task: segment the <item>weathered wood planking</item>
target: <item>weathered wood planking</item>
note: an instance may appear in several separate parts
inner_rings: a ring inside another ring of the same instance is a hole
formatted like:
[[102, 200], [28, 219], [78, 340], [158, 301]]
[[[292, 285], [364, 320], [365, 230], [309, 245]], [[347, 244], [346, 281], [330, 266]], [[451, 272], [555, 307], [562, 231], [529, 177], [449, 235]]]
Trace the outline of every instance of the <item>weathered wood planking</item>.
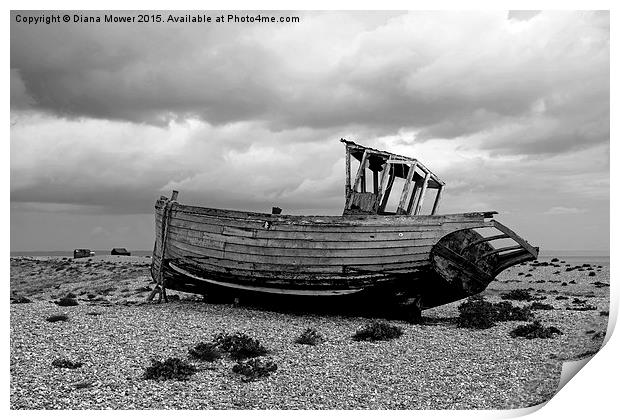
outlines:
[[226, 280], [214, 279], [199, 276], [172, 264], [172, 268], [176, 271], [196, 281], [208, 283], [220, 286], [232, 287], [241, 290], [274, 294], [306, 296], [340, 296], [359, 292], [363, 290], [363, 287], [349, 288], [342, 288], [334, 289], [333, 287], [327, 288], [283, 288], [268, 284], [260, 284], [235, 283], [231, 284], [231, 282]]
[[[406, 220], [410, 224], [451, 220], [458, 221], [482, 221], [486, 218], [491, 218], [495, 211], [437, 215], [432, 216], [428, 215], [407, 216], [399, 215], [390, 216], [382, 215], [340, 216], [308, 216], [286, 215], [274, 215], [267, 213], [248, 212], [235, 210], [218, 209], [176, 204], [174, 211], [207, 216], [212, 216], [229, 219], [258, 220], [268, 220], [277, 221], [281, 223], [317, 225], [322, 224], [340, 226], [386, 225], [393, 224], [399, 224]], [[155, 207], [160, 211], [164, 205], [164, 201], [158, 201]]]
[[374, 259], [378, 261], [388, 261], [393, 258], [397, 258], [401, 261], [408, 261], [410, 256], [429, 252], [432, 245], [397, 248], [347, 249], [294, 248], [251, 247], [223, 242], [215, 242], [195, 237], [189, 237], [175, 234], [171, 232], [170, 239], [179, 243], [190, 245], [198, 250], [204, 250], [205, 255], [220, 256], [233, 259], [245, 259], [244, 255], [262, 257], [277, 257], [280, 261], [288, 263], [288, 259], [293, 259], [298, 263], [314, 263], [316, 258], [345, 259]]
[[[281, 276], [275, 276], [271, 273], [264, 272], [264, 276], [260, 273], [245, 271], [245, 276], [243, 270], [235, 270], [233, 275], [226, 273], [221, 273], [212, 270], [206, 271], [201, 268], [191, 267], [185, 265], [184, 268], [190, 271], [201, 274], [206, 277], [236, 284], [255, 284], [285, 286], [289, 288], [299, 288], [316, 289], [321, 288], [325, 289], [337, 287], [338, 288], [352, 288], [368, 286], [378, 282], [392, 281], [386, 279], [386, 275], [382, 274], [360, 275], [356, 276], [350, 275], [345, 277], [334, 274], [326, 275], [319, 273], [312, 277], [304, 276], [298, 276], [298, 273], [283, 272]], [[171, 263], [177, 265], [176, 260]]]
[[339, 256], [301, 255], [279, 255], [253, 254], [229, 251], [228, 249], [218, 250], [195, 245], [183, 240], [179, 240], [171, 235], [167, 246], [174, 246], [183, 251], [191, 252], [192, 254], [211, 258], [236, 262], [263, 263], [275, 266], [291, 265], [312, 266], [338, 266], [349, 265], [353, 266], [383, 264], [388, 265], [394, 263], [406, 263], [424, 260], [428, 260], [431, 247], [429, 246], [416, 248], [416, 251], [409, 254], [393, 255], [356, 256], [354, 255]]
[[184, 212], [174, 211], [170, 220], [179, 220], [197, 223], [248, 229], [266, 230], [286, 232], [321, 232], [334, 233], [343, 232], [360, 233], [369, 232], [373, 233], [378, 232], [388, 232], [421, 231], [430, 228], [435, 228], [450, 225], [449, 229], [459, 229], [461, 224], [463, 228], [469, 228], [483, 225], [481, 221], [477, 220], [470, 221], [453, 219], [425, 220], [418, 223], [406, 220], [400, 220], [400, 223], [380, 224], [373, 225], [363, 224], [356, 225], [352, 224], [332, 225], [305, 223], [301, 224], [288, 223], [284, 223], [266, 218], [261, 220], [250, 219], [250, 220], [235, 219], [207, 216], [201, 216]]
[[331, 264], [291, 264], [256, 262], [251, 262], [247, 260], [235, 260], [206, 256], [189, 246], [171, 242], [167, 252], [167, 258], [178, 259], [192, 261], [194, 265], [198, 264], [204, 266], [208, 265], [216, 271], [225, 272], [232, 270], [244, 270], [261, 276], [265, 273], [273, 273], [278, 277], [284, 272], [295, 272], [311, 278], [314, 273], [333, 273], [358, 272], [362, 274], [372, 272], [380, 273], [418, 268], [429, 264], [428, 255], [419, 255], [406, 262], [381, 263], [371, 262], [358, 262], [347, 265]]
[[328, 250], [351, 249], [373, 250], [389, 248], [403, 248], [435, 244], [440, 233], [431, 231], [425, 232], [421, 232], [413, 238], [409, 239], [398, 238], [397, 240], [351, 241], [323, 241], [276, 239], [255, 238], [243, 236], [232, 236], [191, 229], [192, 228], [171, 226], [171, 232], [214, 242], [224, 242], [228, 244], [239, 245], [245, 245], [249, 247], [257, 247], [261, 248], [266, 247], [276, 249], [282, 248], [291, 249], [309, 249]]
[[374, 271], [353, 271], [334, 273], [336, 272], [315, 272], [310, 276], [305, 273], [290, 271], [284, 271], [280, 272], [251, 270], [241, 268], [224, 270], [219, 266], [214, 266], [207, 262], [199, 264], [178, 258], [175, 258], [172, 263], [200, 273], [204, 273], [210, 277], [214, 278], [223, 279], [238, 283], [270, 282], [274, 283], [291, 282], [291, 287], [303, 287], [309, 285], [320, 287], [329, 287], [330, 284], [347, 284], [351, 285], [368, 284], [372, 282], [391, 280], [393, 275], [388, 273]]
[[[485, 213], [474, 213], [467, 215], [452, 215], [436, 217], [382, 217], [375, 220], [335, 217], [340, 223], [332, 223], [332, 217], [301, 218], [297, 216], [276, 216], [265, 214], [241, 212], [228, 212], [215, 209], [191, 208], [188, 213], [188, 206], [177, 205], [171, 214], [166, 258], [181, 261], [201, 271], [224, 275], [228, 278], [271, 278], [278, 282], [316, 280], [317, 275], [327, 276], [333, 282], [338, 275], [348, 279], [354, 279], [372, 272], [381, 277], [387, 273], [401, 274], [423, 269], [429, 265], [429, 256], [432, 246], [446, 233], [459, 229], [486, 226]], [[155, 220], [158, 230], [162, 228], [162, 209]]]
[[399, 232], [378, 232], [376, 233], [364, 232], [331, 233], [327, 232], [298, 232], [241, 228], [204, 224], [198, 224], [176, 219], [171, 219], [171, 227], [190, 229], [195, 231], [212, 233], [236, 237], [242, 237], [262, 239], [274, 239], [294, 241], [310, 241], [327, 242], [334, 241], [338, 242], [343, 241], [366, 241], [370, 242], [391, 240], [396, 241], [418, 239], [422, 233], [437, 235], [445, 231], [434, 228], [421, 228], [417, 231]]

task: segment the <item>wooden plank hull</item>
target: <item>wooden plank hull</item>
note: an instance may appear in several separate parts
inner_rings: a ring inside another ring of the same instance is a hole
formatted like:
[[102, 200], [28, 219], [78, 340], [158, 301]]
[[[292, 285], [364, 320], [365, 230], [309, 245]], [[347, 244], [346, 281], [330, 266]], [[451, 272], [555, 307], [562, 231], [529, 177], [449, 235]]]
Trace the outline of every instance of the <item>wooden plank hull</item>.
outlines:
[[[167, 288], [204, 294], [214, 290], [227, 290], [232, 293], [314, 297], [333, 297], [355, 295], [393, 296], [403, 300], [414, 296], [426, 308], [463, 298], [478, 289], [468, 278], [472, 276], [486, 285], [498, 274], [492, 270], [501, 263], [501, 255], [473, 229], [496, 228], [492, 213], [475, 213], [435, 216], [381, 216], [373, 215], [335, 216], [293, 216], [264, 214], [186, 206], [162, 197], [155, 205], [156, 241], [153, 254], [152, 273], [156, 281], [164, 280]], [[487, 253], [486, 259], [470, 267], [466, 264]], [[525, 258], [534, 259], [530, 251]]]

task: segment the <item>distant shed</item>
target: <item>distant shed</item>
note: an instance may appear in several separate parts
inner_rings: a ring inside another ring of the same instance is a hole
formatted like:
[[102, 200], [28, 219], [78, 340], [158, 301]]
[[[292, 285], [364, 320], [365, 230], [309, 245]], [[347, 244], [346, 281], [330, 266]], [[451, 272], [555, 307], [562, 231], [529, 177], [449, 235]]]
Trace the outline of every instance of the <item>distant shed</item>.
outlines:
[[130, 256], [131, 254], [130, 252], [125, 249], [127, 248], [113, 248], [111, 252], [111, 255], [117, 255]]
[[74, 258], [82, 258], [91, 256], [91, 251], [88, 249], [74, 249]]

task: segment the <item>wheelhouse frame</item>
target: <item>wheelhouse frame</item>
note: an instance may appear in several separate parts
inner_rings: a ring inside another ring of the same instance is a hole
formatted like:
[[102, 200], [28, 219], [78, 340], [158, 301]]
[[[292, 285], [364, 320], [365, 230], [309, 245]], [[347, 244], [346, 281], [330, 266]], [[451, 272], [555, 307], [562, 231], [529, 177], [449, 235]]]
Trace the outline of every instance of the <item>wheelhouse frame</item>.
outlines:
[[[419, 215], [428, 189], [436, 189], [437, 193], [430, 214], [433, 215], [437, 212], [445, 183], [416, 159], [366, 147], [347, 140], [341, 139], [345, 146], [346, 157], [345, 204], [344, 215], [356, 214], [403, 215]], [[397, 207], [395, 212], [385, 211], [392, 194], [398, 194], [399, 198]], [[351, 177], [352, 157], [360, 163], [354, 178]], [[401, 191], [393, 187], [396, 177], [405, 180]], [[367, 170], [371, 171], [372, 185], [368, 189]]]

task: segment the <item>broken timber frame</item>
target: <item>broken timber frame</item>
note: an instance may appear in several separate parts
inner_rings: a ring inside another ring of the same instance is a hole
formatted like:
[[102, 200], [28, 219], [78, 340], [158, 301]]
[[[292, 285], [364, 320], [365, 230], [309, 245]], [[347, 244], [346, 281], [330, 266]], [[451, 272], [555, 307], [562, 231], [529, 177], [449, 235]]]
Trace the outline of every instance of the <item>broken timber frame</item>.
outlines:
[[[345, 164], [346, 168], [345, 193], [345, 213], [359, 211], [363, 213], [409, 215], [419, 215], [421, 211], [427, 189], [436, 189], [437, 193], [429, 214], [436, 215], [445, 183], [429, 170], [418, 160], [362, 146], [350, 141], [340, 139], [345, 144], [346, 154]], [[397, 177], [405, 180], [395, 212], [385, 212], [394, 183]], [[360, 162], [353, 180], [351, 179], [351, 155]], [[366, 169], [370, 169], [373, 175], [372, 184], [372, 192], [367, 192]]]

